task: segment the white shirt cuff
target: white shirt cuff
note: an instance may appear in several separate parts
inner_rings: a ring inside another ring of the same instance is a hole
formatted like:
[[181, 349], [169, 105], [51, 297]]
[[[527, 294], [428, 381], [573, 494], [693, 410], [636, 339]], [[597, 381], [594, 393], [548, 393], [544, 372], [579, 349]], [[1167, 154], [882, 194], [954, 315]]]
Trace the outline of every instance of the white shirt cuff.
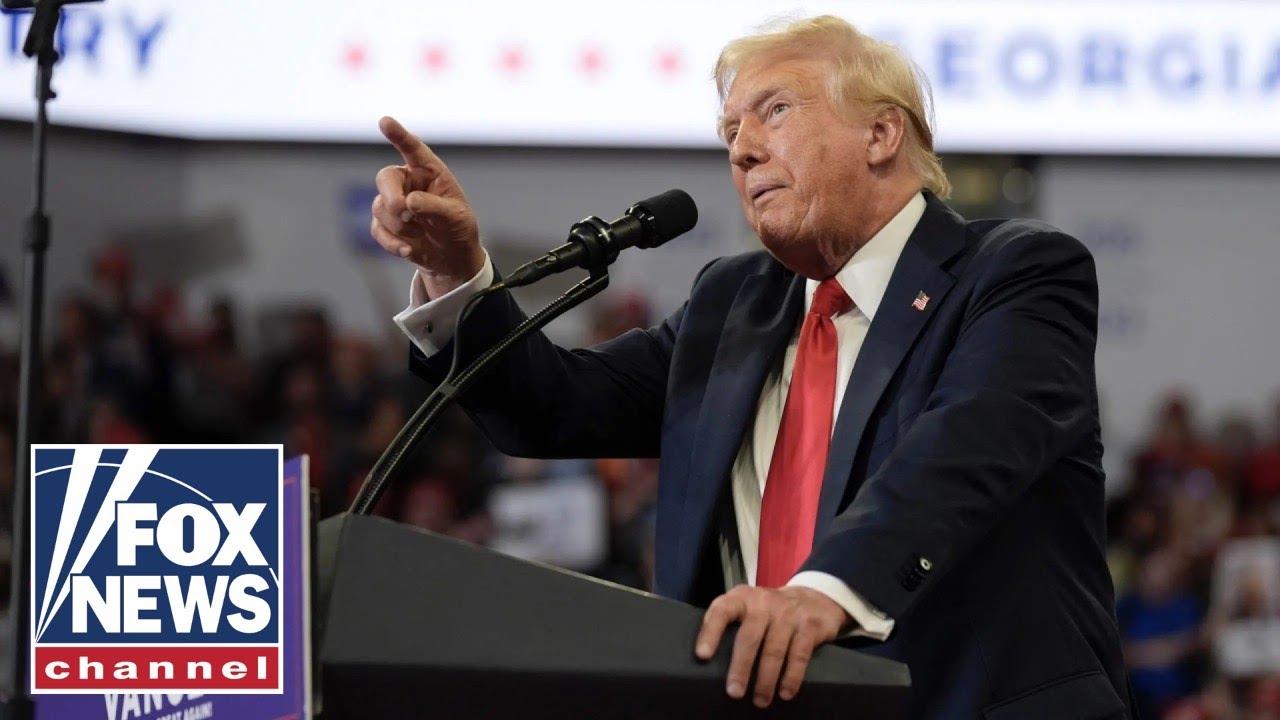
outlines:
[[842, 637], [867, 637], [881, 642], [887, 639], [894, 627], [895, 621], [869, 603], [837, 577], [820, 571], [805, 571], [797, 574], [786, 584], [790, 586], [806, 587], [822, 593], [842, 607], [854, 620], [855, 626]]
[[495, 274], [491, 260], [486, 252], [485, 262], [480, 272], [466, 283], [438, 298], [429, 301], [420, 270], [416, 271], [411, 284], [409, 305], [392, 319], [416, 346], [428, 357], [437, 353], [451, 341], [454, 335], [457, 316], [465, 304], [472, 296], [493, 283]]

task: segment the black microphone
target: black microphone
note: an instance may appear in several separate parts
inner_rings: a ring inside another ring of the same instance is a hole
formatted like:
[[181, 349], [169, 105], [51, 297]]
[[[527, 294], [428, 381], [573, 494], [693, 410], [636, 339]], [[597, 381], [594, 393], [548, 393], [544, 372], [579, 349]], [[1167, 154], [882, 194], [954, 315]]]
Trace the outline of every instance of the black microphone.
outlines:
[[615, 261], [620, 251], [629, 247], [654, 248], [692, 229], [697, 223], [697, 208], [692, 198], [683, 190], [673, 189], [637, 203], [628, 209], [622, 217], [610, 224], [593, 215], [571, 226], [568, 242], [543, 256], [518, 268], [502, 281], [502, 285], [509, 288], [525, 286], [551, 275], [576, 267], [592, 269], [605, 267]]

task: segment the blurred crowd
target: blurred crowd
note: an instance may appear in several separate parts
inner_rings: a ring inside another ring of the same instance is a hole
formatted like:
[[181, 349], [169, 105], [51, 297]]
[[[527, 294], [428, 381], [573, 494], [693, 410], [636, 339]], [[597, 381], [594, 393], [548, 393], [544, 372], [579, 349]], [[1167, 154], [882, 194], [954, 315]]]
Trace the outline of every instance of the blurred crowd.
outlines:
[[[83, 290], [51, 301], [46, 317], [42, 415], [35, 436], [42, 443], [282, 443], [288, 456], [309, 455], [310, 480], [323, 517], [346, 510], [371, 466], [432, 388], [408, 372], [408, 340], [391, 326], [364, 335], [335, 333], [324, 310], [306, 306], [251, 312], [226, 297], [214, 298], [204, 309], [192, 310], [178, 288], [140, 283], [126, 249], [108, 245], [92, 258]], [[645, 587], [650, 506], [656, 490], [656, 462], [624, 460], [542, 462], [499, 456], [461, 411], [453, 410], [423, 442], [377, 508], [379, 514], [442, 533], [556, 563], [635, 587]], [[13, 478], [18, 366], [17, 348], [0, 340], [0, 544], [5, 543], [12, 516], [10, 497]], [[650, 322], [644, 299], [615, 292], [597, 306], [585, 342], [599, 342]], [[259, 336], [250, 351], [249, 328]]]
[[1146, 443], [1133, 455], [1126, 491], [1109, 503], [1109, 560], [1117, 590], [1117, 612], [1133, 689], [1144, 717], [1171, 720], [1269, 720], [1280, 717], [1280, 511], [1280, 397], [1274, 404], [1272, 415], [1259, 425], [1247, 416], [1223, 417], [1212, 430], [1206, 430], [1195, 416], [1187, 396], [1173, 394], [1160, 409]]
[[[107, 247], [95, 256], [84, 292], [55, 299], [48, 316], [43, 385], [45, 407], [36, 438], [42, 442], [284, 443], [287, 457], [306, 453], [322, 516], [345, 510], [371, 465], [430, 389], [407, 372], [407, 342], [335, 333], [320, 308], [292, 308], [270, 329], [275, 342], [252, 354], [246, 347], [244, 325], [252, 319], [229, 298], [216, 299], [199, 312], [191, 312], [177, 288], [139, 288], [128, 255], [121, 247]], [[1133, 688], [1144, 718], [1170, 720], [1280, 720], [1280, 397], [1270, 418], [1227, 417], [1208, 430], [1195, 415], [1189, 396], [1172, 395], [1161, 409], [1145, 444], [1134, 452], [1122, 492], [1109, 505], [1109, 559], [1117, 589], [1117, 611]], [[377, 508], [380, 514], [427, 529], [595, 575], [630, 587], [647, 588], [652, 564], [652, 513], [657, 481], [656, 460], [539, 461], [510, 458], [497, 454], [463, 414], [454, 411], [414, 455], [408, 468]], [[16, 348], [0, 346], [0, 582], [7, 584], [8, 532], [11, 520], [17, 373]], [[645, 298], [611, 292], [598, 301], [585, 345], [605, 340], [652, 322]]]

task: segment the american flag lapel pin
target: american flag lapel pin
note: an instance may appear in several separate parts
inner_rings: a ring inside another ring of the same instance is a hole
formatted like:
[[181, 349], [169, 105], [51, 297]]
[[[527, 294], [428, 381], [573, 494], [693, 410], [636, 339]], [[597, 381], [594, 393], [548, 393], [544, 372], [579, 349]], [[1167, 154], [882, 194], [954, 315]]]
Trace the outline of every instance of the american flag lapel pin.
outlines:
[[924, 311], [931, 297], [922, 291], [919, 291], [911, 306], [918, 311]]

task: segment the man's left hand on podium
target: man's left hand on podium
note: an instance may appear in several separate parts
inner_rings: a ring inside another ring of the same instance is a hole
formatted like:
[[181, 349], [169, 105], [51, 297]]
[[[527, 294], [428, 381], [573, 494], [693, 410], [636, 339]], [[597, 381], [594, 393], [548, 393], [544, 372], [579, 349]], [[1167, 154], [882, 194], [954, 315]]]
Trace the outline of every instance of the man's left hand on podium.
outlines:
[[744, 697], [749, 684], [752, 667], [759, 661], [754, 690], [754, 704], [763, 708], [771, 703], [775, 693], [783, 700], [791, 700], [799, 689], [814, 648], [837, 638], [853, 620], [837, 602], [811, 588], [790, 586], [775, 589], [740, 585], [717, 598], [707, 609], [695, 648], [696, 656], [704, 661], [713, 657], [726, 628], [733, 622], [740, 623], [733, 650], [726, 688], [729, 695], [735, 699]]

